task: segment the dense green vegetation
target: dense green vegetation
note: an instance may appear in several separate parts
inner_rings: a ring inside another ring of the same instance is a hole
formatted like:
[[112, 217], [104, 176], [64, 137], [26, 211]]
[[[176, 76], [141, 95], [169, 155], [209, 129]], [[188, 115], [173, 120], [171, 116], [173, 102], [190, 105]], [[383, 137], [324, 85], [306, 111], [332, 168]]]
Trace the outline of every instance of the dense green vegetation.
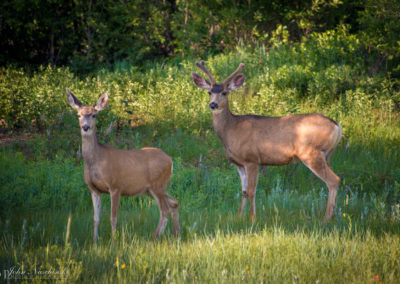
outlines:
[[[8, 138], [0, 147], [0, 279], [13, 268], [26, 272], [11, 278], [75, 282], [185, 282], [349, 283], [396, 282], [400, 277], [400, 115], [398, 21], [396, 1], [380, 0], [376, 1], [305, 1], [301, 2], [255, 1], [189, 1], [6, 1], [0, 5], [1, 34], [4, 53], [0, 57], [0, 138]], [[332, 167], [341, 179], [334, 219], [326, 225], [322, 222], [328, 194], [327, 187], [304, 166], [265, 167], [261, 169], [256, 200], [257, 220], [251, 225], [248, 214], [239, 220], [236, 215], [240, 200], [240, 181], [235, 167], [226, 160], [222, 145], [212, 129], [208, 94], [195, 86], [190, 76], [200, 55], [219, 82], [244, 62], [245, 86], [230, 95], [231, 111], [236, 114], [252, 113], [273, 116], [295, 113], [319, 112], [334, 119], [343, 126], [343, 137], [332, 157]], [[108, 92], [111, 98], [107, 109], [97, 116], [97, 132], [99, 141], [124, 149], [154, 146], [162, 149], [173, 158], [175, 170], [167, 192], [180, 202], [181, 236], [174, 240], [171, 222], [159, 242], [150, 241], [160, 216], [156, 204], [147, 197], [121, 198], [116, 245], [110, 246], [109, 196], [103, 196], [99, 244], [92, 244], [92, 205], [89, 191], [84, 182], [80, 132], [76, 115], [66, 101], [66, 86], [85, 104], [93, 104], [101, 93]], [[34, 21], [22, 30], [27, 21]]]

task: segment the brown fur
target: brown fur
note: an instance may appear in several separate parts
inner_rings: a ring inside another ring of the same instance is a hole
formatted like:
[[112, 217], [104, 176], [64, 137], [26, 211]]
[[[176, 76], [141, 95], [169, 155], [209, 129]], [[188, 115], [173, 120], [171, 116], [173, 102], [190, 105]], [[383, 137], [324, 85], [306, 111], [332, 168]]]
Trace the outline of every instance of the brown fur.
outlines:
[[[179, 231], [179, 227], [178, 202], [166, 194], [166, 190], [172, 174], [172, 160], [169, 156], [159, 149], [155, 148], [144, 148], [137, 150], [123, 150], [114, 148], [108, 145], [102, 145], [97, 142], [95, 131], [95, 115], [106, 106], [108, 99], [108, 95], [103, 95], [99, 100], [95, 106], [84, 106], [67, 89], [68, 98], [71, 106], [77, 110], [82, 134], [82, 152], [84, 159], [84, 178], [92, 193], [93, 204], [94, 208], [94, 239], [97, 240], [98, 236], [98, 227], [100, 211], [100, 193], [107, 193], [111, 195], [111, 217], [112, 231], [113, 237], [116, 230], [117, 216], [119, 204], [120, 196], [133, 196], [141, 194], [146, 194], [153, 197], [156, 201], [160, 210], [160, 221], [154, 236], [159, 237], [163, 231], [169, 214], [171, 213], [173, 217], [174, 234], [177, 235]], [[88, 127], [86, 131], [83, 128]]]
[[[319, 114], [288, 115], [280, 117], [272, 117], [252, 115], [233, 115], [229, 109], [228, 93], [238, 88], [243, 84], [244, 78], [243, 74], [236, 75], [244, 68], [244, 64], [240, 64], [237, 70], [222, 83], [223, 89], [216, 93], [214, 86], [196, 73], [192, 73], [193, 80], [200, 88], [209, 90], [210, 96], [210, 104], [213, 108], [213, 127], [224, 146], [228, 159], [237, 165], [242, 182], [243, 197], [239, 210], [240, 216], [248, 198], [250, 196], [251, 218], [255, 220], [255, 196], [259, 165], [284, 165], [301, 161], [322, 180], [326, 183], [329, 189], [329, 196], [325, 216], [327, 220], [331, 218], [335, 207], [337, 192], [340, 180], [329, 167], [329, 159], [340, 139], [342, 131], [340, 125], [331, 119]], [[204, 62], [195, 64], [204, 71]]]

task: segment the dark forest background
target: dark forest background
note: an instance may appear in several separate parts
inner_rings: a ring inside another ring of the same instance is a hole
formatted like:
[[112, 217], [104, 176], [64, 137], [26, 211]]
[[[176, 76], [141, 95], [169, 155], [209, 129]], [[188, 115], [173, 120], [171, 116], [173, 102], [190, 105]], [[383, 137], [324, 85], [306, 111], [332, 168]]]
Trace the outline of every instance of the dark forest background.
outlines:
[[241, 0], [230, 1], [220, 0], [207, 1], [201, 0], [182, 1], [178, 0], [106, 0], [102, 1], [88, 0], [9, 0], [0, 2], [0, 65], [5, 66], [29, 67], [41, 65], [61, 66], [68, 65], [76, 73], [86, 74], [100, 68], [113, 68], [117, 64], [125, 64], [143, 66], [147, 61], [178, 60], [190, 57], [201, 58], [208, 55], [213, 55], [235, 49], [238, 45], [251, 48], [262, 45], [269, 49], [280, 43], [298, 42], [308, 35], [334, 29], [340, 25], [345, 25], [352, 35], [356, 35], [364, 47], [364, 57], [369, 66], [370, 72], [389, 72], [395, 77], [399, 77], [400, 47], [400, 0], [370, 0], [364, 1], [332, 0], [271, 1]]

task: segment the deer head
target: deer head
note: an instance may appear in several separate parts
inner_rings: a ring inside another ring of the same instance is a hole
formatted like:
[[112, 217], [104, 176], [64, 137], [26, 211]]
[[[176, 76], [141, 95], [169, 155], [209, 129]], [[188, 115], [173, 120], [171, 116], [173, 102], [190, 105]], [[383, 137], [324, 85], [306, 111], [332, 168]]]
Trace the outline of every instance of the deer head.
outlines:
[[219, 112], [223, 109], [230, 106], [229, 105], [228, 99], [227, 95], [232, 91], [237, 89], [241, 87], [244, 81], [244, 74], [239, 74], [243, 69], [245, 65], [242, 63], [240, 63], [236, 71], [234, 72], [221, 83], [223, 84], [217, 84], [211, 73], [205, 68], [204, 61], [196, 62], [196, 66], [204, 72], [208, 77], [210, 81], [208, 81], [199, 75], [193, 72], [192, 71], [191, 75], [195, 83], [199, 88], [208, 90], [210, 97], [210, 107], [213, 112]]
[[68, 97], [68, 101], [72, 108], [76, 109], [78, 114], [79, 122], [81, 128], [81, 132], [82, 136], [91, 135], [94, 133], [96, 120], [95, 118], [97, 113], [105, 108], [108, 102], [108, 94], [106, 93], [102, 95], [94, 106], [85, 106], [70, 92], [68, 88], [66, 90]]

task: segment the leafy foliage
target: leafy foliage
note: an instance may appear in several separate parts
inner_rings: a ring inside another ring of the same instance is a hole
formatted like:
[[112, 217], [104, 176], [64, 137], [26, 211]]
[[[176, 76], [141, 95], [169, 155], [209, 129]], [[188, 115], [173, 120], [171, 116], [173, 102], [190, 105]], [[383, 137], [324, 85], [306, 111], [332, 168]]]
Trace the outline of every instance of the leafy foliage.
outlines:
[[165, 61], [191, 57], [204, 57], [234, 50], [239, 46], [254, 47], [263, 45], [269, 48], [278, 47], [289, 42], [300, 42], [304, 36], [333, 30], [342, 25], [348, 25], [351, 34], [361, 39], [369, 54], [377, 53], [368, 60], [373, 72], [381, 71], [383, 65], [389, 71], [396, 70], [400, 56], [397, 37], [399, 31], [398, 10], [398, 0], [363, 1], [340, 1], [314, 0], [292, 1], [247, 1], [241, 0], [195, 1], [162, 0], [94, 1], [37, 0], [21, 1], [3, 1], [0, 5], [0, 47], [3, 52], [0, 56], [0, 65], [16, 64], [21, 65], [38, 64], [55, 66], [69, 65], [74, 73], [85, 74], [93, 72], [100, 67], [112, 68], [122, 64], [134, 64], [142, 66], [147, 62], [156, 59]]
[[372, 1], [365, 1], [365, 9], [360, 12], [359, 21], [362, 27], [360, 33], [363, 41], [367, 48], [368, 52], [374, 56], [376, 60], [372, 66], [370, 71], [375, 71], [381, 69], [392, 70], [399, 74], [400, 72], [400, 42], [398, 36], [400, 32], [400, 22], [399, 20], [400, 2], [395, 0], [384, 0]]
[[[105, 69], [83, 79], [75, 76], [68, 68], [56, 67], [42, 68], [32, 74], [16, 68], [2, 68], [0, 75], [0, 110], [6, 123], [11, 130], [26, 127], [33, 129], [45, 129], [51, 133], [57, 129], [61, 129], [71, 124], [72, 111], [66, 103], [65, 88], [69, 88], [86, 103], [92, 104], [102, 92], [108, 92], [111, 96], [109, 110], [99, 124], [100, 128], [115, 126], [161, 125], [160, 129], [164, 129], [163, 125], [168, 125], [167, 130], [180, 128], [186, 131], [197, 129], [200, 133], [210, 127], [207, 103], [207, 97], [192, 84], [189, 73], [196, 70], [192, 60], [177, 63], [147, 65], [145, 72], [135, 67], [121, 65], [114, 73]], [[355, 92], [362, 93], [366, 100], [375, 105], [385, 102], [390, 105], [390, 112], [398, 107], [400, 100], [397, 90], [396, 80], [380, 75], [370, 78], [368, 72], [368, 65], [363, 62], [363, 45], [357, 37], [349, 33], [347, 25], [322, 33], [313, 33], [303, 39], [300, 43], [284, 44], [270, 50], [260, 47], [255, 49], [239, 48], [233, 52], [208, 58], [207, 64], [219, 80], [229, 74], [241, 61], [246, 64], [246, 88], [232, 95], [234, 109], [242, 111], [273, 115], [299, 111], [299, 99], [309, 99], [324, 105], [340, 100], [347, 100]], [[280, 105], [287, 104], [287, 108], [274, 107], [274, 103]], [[235, 98], [242, 102], [239, 105]]]

